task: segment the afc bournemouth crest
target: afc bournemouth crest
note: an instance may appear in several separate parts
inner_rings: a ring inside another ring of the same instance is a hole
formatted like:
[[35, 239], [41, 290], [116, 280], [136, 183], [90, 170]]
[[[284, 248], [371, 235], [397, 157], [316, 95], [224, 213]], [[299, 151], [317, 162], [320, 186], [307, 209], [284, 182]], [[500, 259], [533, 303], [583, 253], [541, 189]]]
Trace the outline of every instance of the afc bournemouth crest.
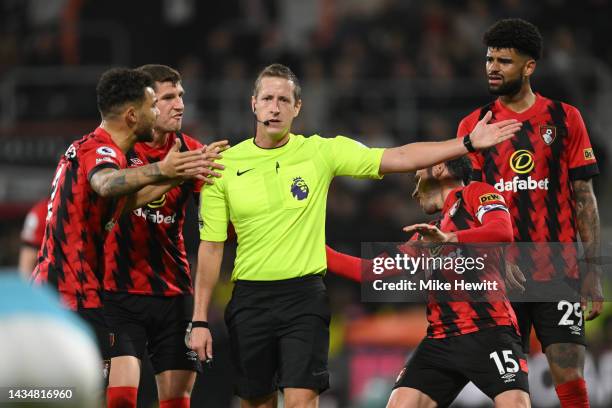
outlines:
[[540, 134], [543, 140], [547, 145], [551, 145], [554, 141], [556, 138], [557, 133], [556, 130], [556, 126], [544, 125], [540, 127]]

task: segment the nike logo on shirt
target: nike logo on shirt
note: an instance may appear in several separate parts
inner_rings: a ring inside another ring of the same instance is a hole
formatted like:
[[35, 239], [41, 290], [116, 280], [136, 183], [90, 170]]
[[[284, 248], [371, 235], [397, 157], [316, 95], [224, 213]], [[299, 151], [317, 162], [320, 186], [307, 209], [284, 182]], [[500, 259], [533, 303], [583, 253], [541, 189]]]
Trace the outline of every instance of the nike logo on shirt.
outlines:
[[240, 170], [237, 170], [237, 176], [240, 176], [254, 169], [255, 168], [251, 168], [246, 170], [245, 170], [241, 172]]

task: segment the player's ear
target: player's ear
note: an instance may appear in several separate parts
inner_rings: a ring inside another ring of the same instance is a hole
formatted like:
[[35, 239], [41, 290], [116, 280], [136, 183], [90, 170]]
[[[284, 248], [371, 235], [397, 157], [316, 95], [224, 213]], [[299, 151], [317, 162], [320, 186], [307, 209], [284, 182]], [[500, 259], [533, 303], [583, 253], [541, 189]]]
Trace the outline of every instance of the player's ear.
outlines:
[[443, 175], [446, 170], [446, 167], [444, 163], [440, 163], [442, 164], [438, 164], [432, 167], [432, 175], [435, 179], [439, 179], [442, 178]]
[[130, 127], [134, 126], [138, 121], [138, 114], [139, 114], [135, 106], [131, 105], [128, 105], [125, 110], [123, 115], [126, 122]]
[[255, 114], [256, 112], [256, 97], [254, 96], [252, 96], [251, 101], [252, 112]]
[[300, 99], [296, 101], [295, 106], [295, 111], [294, 118], [298, 116], [300, 112], [302, 104], [302, 100]]
[[533, 73], [535, 71], [536, 65], [536, 61], [532, 59], [528, 60], [523, 68], [523, 76], [530, 77]]

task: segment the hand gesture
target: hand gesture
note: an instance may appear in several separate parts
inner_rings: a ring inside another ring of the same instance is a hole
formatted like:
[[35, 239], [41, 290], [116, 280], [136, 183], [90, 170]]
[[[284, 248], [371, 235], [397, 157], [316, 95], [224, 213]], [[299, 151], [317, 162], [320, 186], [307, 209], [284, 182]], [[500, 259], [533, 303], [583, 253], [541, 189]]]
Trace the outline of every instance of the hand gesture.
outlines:
[[172, 146], [164, 158], [159, 164], [161, 173], [168, 178], [190, 178], [197, 177], [205, 168], [206, 163], [201, 149], [189, 151], [180, 152], [181, 144], [181, 140], [177, 138]]
[[212, 169], [224, 169], [224, 166], [215, 162], [222, 157], [219, 153], [228, 147], [228, 143], [226, 140], [212, 143], [211, 145], [196, 150], [180, 151], [181, 145], [181, 141], [177, 138], [165, 157], [160, 163], [160, 169], [163, 175], [169, 178], [191, 179], [195, 178], [210, 184], [214, 183], [212, 177], [220, 177], [221, 175]]
[[434, 225], [423, 223], [418, 224], [414, 224], [403, 228], [403, 231], [410, 233], [411, 232], [417, 232], [422, 236], [424, 241], [429, 242], [437, 242], [441, 243], [448, 242], [456, 242], [456, 234], [452, 233], [453, 232], [447, 233], [442, 232], [439, 228]]
[[478, 150], [487, 148], [495, 145], [514, 136], [522, 127], [522, 123], [514, 119], [506, 120], [494, 123], [489, 123], [492, 117], [492, 112], [488, 111], [484, 117], [479, 121], [470, 134], [471, 143], [474, 148]]
[[222, 140], [211, 143], [203, 148], [202, 152], [206, 167], [198, 179], [203, 180], [207, 184], [213, 184], [213, 177], [221, 177], [221, 174], [214, 171], [213, 169], [223, 170], [224, 166], [215, 162], [222, 157], [220, 153], [229, 148], [229, 142], [226, 140]]

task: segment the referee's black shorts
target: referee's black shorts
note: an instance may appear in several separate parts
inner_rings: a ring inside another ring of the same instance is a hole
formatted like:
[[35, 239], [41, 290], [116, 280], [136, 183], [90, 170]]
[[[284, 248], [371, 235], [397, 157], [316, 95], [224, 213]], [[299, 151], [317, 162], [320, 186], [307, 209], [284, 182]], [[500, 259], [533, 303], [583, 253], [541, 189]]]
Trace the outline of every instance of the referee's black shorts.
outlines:
[[237, 377], [236, 394], [243, 399], [251, 399], [267, 395], [279, 389], [290, 388], [303, 388], [312, 389], [320, 393], [329, 388], [328, 358], [330, 311], [326, 289], [320, 274], [298, 278], [278, 281], [237, 281], [230, 301], [225, 312], [225, 320], [230, 337], [232, 360]]

